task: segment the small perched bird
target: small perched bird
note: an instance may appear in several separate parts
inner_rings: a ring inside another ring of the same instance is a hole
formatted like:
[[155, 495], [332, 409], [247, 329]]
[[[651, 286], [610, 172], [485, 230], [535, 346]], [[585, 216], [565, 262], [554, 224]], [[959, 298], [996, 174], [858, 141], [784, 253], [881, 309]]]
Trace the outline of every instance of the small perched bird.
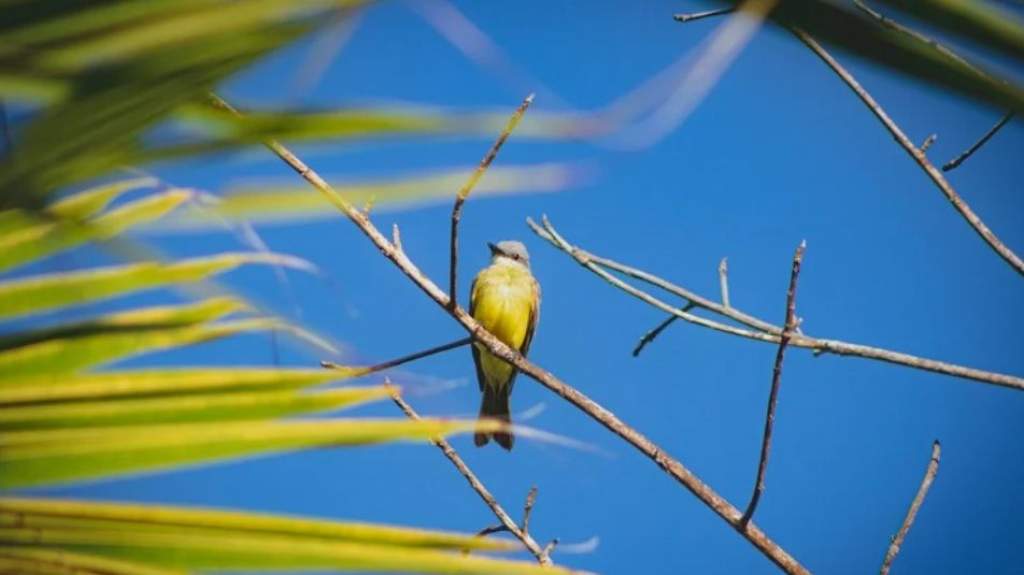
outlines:
[[[530, 271], [529, 255], [524, 245], [517, 241], [502, 241], [496, 244], [488, 243], [492, 256], [491, 264], [479, 272], [473, 282], [471, 290], [470, 313], [484, 328], [506, 344], [525, 356], [529, 349], [539, 317], [540, 299], [540, 287]], [[510, 423], [509, 399], [517, 372], [516, 368], [490, 353], [480, 343], [473, 343], [472, 351], [480, 388], [483, 394], [479, 417], [496, 419]], [[476, 446], [486, 445], [491, 437], [506, 450], [512, 450], [514, 438], [510, 431], [492, 433], [476, 433], [473, 440]]]

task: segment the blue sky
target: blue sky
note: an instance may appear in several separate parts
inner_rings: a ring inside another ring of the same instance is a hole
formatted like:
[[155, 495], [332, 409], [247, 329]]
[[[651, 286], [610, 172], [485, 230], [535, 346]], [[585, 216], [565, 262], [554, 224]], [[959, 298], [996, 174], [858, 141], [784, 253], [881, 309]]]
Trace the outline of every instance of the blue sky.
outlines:
[[[1024, 374], [1018, 325], [1024, 317], [1020, 278], [982, 242], [849, 90], [792, 36], [762, 29], [688, 121], [652, 147], [627, 152], [589, 143], [510, 139], [497, 164], [580, 161], [596, 170], [591, 181], [564, 193], [472, 200], [467, 204], [462, 227], [461, 293], [487, 258], [486, 241], [525, 240], [544, 293], [543, 314], [530, 356], [652, 438], [738, 507], [746, 505], [754, 479], [775, 348], [679, 323], [635, 359], [629, 354], [639, 337], [663, 318], [661, 313], [612, 288], [533, 236], [523, 221], [546, 213], [562, 233], [585, 248], [654, 272], [710, 297], [718, 295], [717, 263], [728, 256], [733, 306], [780, 324], [793, 249], [803, 238], [808, 242], [797, 307], [807, 334], [883, 347], [1005, 373]], [[894, 567], [901, 572], [1016, 572], [1024, 559], [1019, 515], [1024, 508], [1024, 399], [1018, 392], [854, 358], [817, 357], [795, 348], [787, 355], [767, 484], [755, 521], [811, 571], [855, 574], [876, 569], [921, 479], [934, 438], [943, 441], [943, 459], [938, 478]], [[528, 425], [594, 445], [599, 454], [526, 440], [511, 452], [474, 448], [468, 436], [452, 441], [470, 465], [515, 516], [531, 484], [540, 490], [530, 529], [537, 539], [579, 543], [598, 536], [600, 543], [591, 554], [555, 553], [556, 562], [606, 573], [773, 572], [770, 562], [661, 470], [591, 420], [527, 378], [519, 378], [512, 410], [545, 407]], [[45, 491], [142, 501], [222, 505], [474, 531], [496, 521], [438, 450], [424, 444], [318, 451]], [[459, 3], [460, 9], [523, 69], [576, 109], [596, 109], [622, 95], [702, 41], [721, 21], [675, 24], [671, 13], [704, 5], [672, 3]], [[340, 217], [335, 220], [259, 230], [272, 249], [302, 256], [319, 265], [331, 281], [291, 273], [287, 290], [266, 270], [244, 270], [227, 283], [347, 345], [366, 362], [386, 359], [461, 337], [461, 330]], [[348, 43], [304, 103], [320, 105], [397, 101], [461, 108], [512, 109], [533, 86], [502, 80], [468, 60], [402, 1], [366, 9]], [[837, 54], [915, 141], [939, 134], [929, 154], [937, 164], [953, 157], [995, 122], [1001, 113]], [[948, 179], [1010, 247], [1024, 252], [1024, 198], [1019, 188], [1024, 126], [1013, 121]], [[491, 139], [450, 139], [322, 148], [308, 158], [325, 177], [396, 175], [418, 169], [473, 164]], [[422, 360], [392, 377], [410, 388], [408, 399], [423, 414], [473, 416], [479, 401], [468, 349]], [[397, 221], [410, 256], [441, 285], [447, 280], [448, 204], [374, 216], [382, 230]], [[288, 175], [274, 158], [250, 155], [158, 169], [166, 180], [216, 191], [237, 180]], [[308, 42], [276, 55], [232, 83], [227, 94], [248, 105], [285, 103]], [[268, 337], [251, 336], [134, 361], [255, 364], [274, 361]], [[175, 256], [238, 248], [229, 234], [156, 240]], [[284, 347], [282, 363], [315, 366], [316, 356]], [[363, 415], [398, 415], [389, 403], [358, 410]], [[533, 110], [558, 111], [558, 104], [539, 96]]]

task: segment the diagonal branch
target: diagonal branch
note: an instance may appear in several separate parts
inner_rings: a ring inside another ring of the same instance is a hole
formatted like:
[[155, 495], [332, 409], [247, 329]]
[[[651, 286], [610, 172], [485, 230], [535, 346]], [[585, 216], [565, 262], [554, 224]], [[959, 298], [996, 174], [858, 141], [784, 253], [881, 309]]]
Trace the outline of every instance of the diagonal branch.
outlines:
[[970, 147], [955, 158], [942, 166], [943, 172], [947, 172], [956, 168], [972, 155], [986, 143], [1005, 125], [1014, 117], [1014, 112], [1008, 112], [991, 128], [978, 140]]
[[[265, 145], [338, 208], [375, 245], [382, 255], [396, 265], [400, 271], [471, 334], [474, 340], [494, 355], [509, 363], [585, 413], [649, 458], [735, 529], [764, 555], [788, 574], [809, 574], [801, 564], [752, 522], [740, 529], [741, 512], [722, 497], [680, 462], [667, 454], [656, 444], [621, 420], [611, 412], [546, 370], [534, 364], [483, 328], [463, 309], [451, 300], [442, 289], [419, 270], [403, 251], [399, 250], [361, 213], [342, 197], [311, 168], [278, 142], [269, 139]], [[228, 104], [216, 96], [212, 96], [214, 105], [237, 114]]]
[[[524, 517], [524, 526], [520, 528], [489, 491], [469, 468], [450, 444], [445, 439], [438, 437], [432, 441], [452, 463], [473, 489], [491, 510], [500, 522], [501, 526], [488, 527], [481, 531], [480, 536], [501, 531], [508, 531], [521, 541], [526, 549], [543, 565], [552, 565], [549, 555], [528, 533], [526, 527], [529, 514]], [[419, 416], [415, 411], [400, 395], [396, 389], [392, 388], [392, 399], [398, 406], [410, 419], [418, 420]], [[532, 510], [532, 503], [528, 497], [528, 510]], [[535, 494], [535, 487], [530, 493]]]
[[921, 484], [899, 530], [893, 539], [884, 558], [880, 571], [880, 575], [887, 575], [893, 561], [898, 553], [935, 478], [937, 473], [941, 454], [941, 446], [937, 439], [933, 444], [931, 457]]
[[801, 29], [791, 27], [791, 31], [846, 83], [890, 133], [897, 142], [923, 170], [953, 206], [983, 240], [1019, 274], [1024, 275], [1024, 261], [998, 238], [960, 196], [944, 177], [941, 171], [930, 162], [925, 153], [915, 146], [905, 134], [873, 98], [845, 68], [841, 65], [813, 38]]
[[523, 101], [510, 118], [499, 136], [470, 177], [458, 192], [453, 207], [451, 218], [450, 248], [449, 291], [449, 305], [453, 307], [457, 306], [458, 227], [461, 217], [463, 205], [472, 190], [494, 160], [503, 145], [522, 118], [535, 96], [531, 93]]
[[[548, 222], [546, 230], [528, 219], [530, 226], [536, 234], [567, 254], [584, 267], [616, 287], [654, 307], [694, 324], [722, 332], [758, 341], [777, 344], [780, 340], [781, 328], [741, 312], [734, 308], [725, 308], [653, 274], [592, 254], [565, 241]], [[836, 340], [811, 337], [799, 332], [790, 341], [791, 346], [810, 349], [816, 354], [828, 353], [838, 355], [853, 356], [881, 361], [1024, 391], [1024, 377], [991, 372], [889, 350]], [[688, 313], [665, 302], [609, 273], [605, 268], [613, 270], [646, 282], [678, 296], [687, 298], [696, 305], [729, 319], [752, 326], [765, 326], [764, 329], [744, 329]]]
[[792, 336], [798, 325], [795, 309], [795, 302], [798, 279], [807, 242], [801, 242], [796, 251], [793, 258], [791, 276], [787, 296], [785, 322], [774, 364], [768, 405], [758, 470], [753, 493], [750, 501], [742, 519], [744, 524], [750, 521], [754, 514], [765, 487], [765, 478], [770, 451], [776, 408], [781, 379], [785, 350]]

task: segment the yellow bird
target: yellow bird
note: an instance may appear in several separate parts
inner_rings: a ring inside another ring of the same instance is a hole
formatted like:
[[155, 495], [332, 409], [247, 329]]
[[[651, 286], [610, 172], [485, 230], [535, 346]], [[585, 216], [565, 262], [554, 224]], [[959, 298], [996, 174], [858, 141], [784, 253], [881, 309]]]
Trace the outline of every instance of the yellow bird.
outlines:
[[[488, 243], [492, 256], [491, 264], [479, 272], [473, 282], [471, 290], [470, 313], [484, 328], [506, 344], [525, 356], [529, 349], [539, 317], [540, 299], [540, 286], [531, 273], [528, 253], [524, 245], [517, 241], [503, 241], [496, 244]], [[510, 423], [509, 399], [517, 371], [514, 367], [489, 352], [480, 343], [473, 343], [472, 351], [480, 388], [483, 394], [479, 417], [496, 419]], [[507, 450], [512, 450], [514, 438], [511, 432], [483, 433], [477, 432], [474, 437], [475, 446], [484, 446], [492, 436], [497, 443]]]

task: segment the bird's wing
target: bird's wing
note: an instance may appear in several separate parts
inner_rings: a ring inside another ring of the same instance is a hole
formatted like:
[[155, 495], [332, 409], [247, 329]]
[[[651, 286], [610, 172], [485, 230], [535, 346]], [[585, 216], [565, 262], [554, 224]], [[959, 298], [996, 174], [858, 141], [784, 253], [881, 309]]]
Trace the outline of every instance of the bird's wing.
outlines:
[[[540, 315], [541, 292], [539, 284], [534, 278], [531, 285], [534, 292], [534, 304], [531, 310], [528, 327], [523, 343], [519, 349], [520, 354], [526, 357], [530, 347]], [[517, 376], [519, 372], [514, 370], [508, 384], [508, 393], [510, 394], [514, 385]]]
[[530, 315], [528, 328], [522, 345], [519, 351], [525, 357], [529, 350], [534, 335], [535, 329], [539, 320], [541, 299], [541, 290], [538, 282], [534, 279], [532, 283], [534, 294], [534, 304]]
[[[470, 345], [477, 375], [479, 389], [483, 391], [485, 382], [485, 378], [481, 363], [480, 352], [474, 342]], [[478, 275], [472, 282], [470, 290], [470, 304], [469, 311], [470, 315], [475, 317], [475, 311], [477, 296], [477, 284], [479, 277]]]

